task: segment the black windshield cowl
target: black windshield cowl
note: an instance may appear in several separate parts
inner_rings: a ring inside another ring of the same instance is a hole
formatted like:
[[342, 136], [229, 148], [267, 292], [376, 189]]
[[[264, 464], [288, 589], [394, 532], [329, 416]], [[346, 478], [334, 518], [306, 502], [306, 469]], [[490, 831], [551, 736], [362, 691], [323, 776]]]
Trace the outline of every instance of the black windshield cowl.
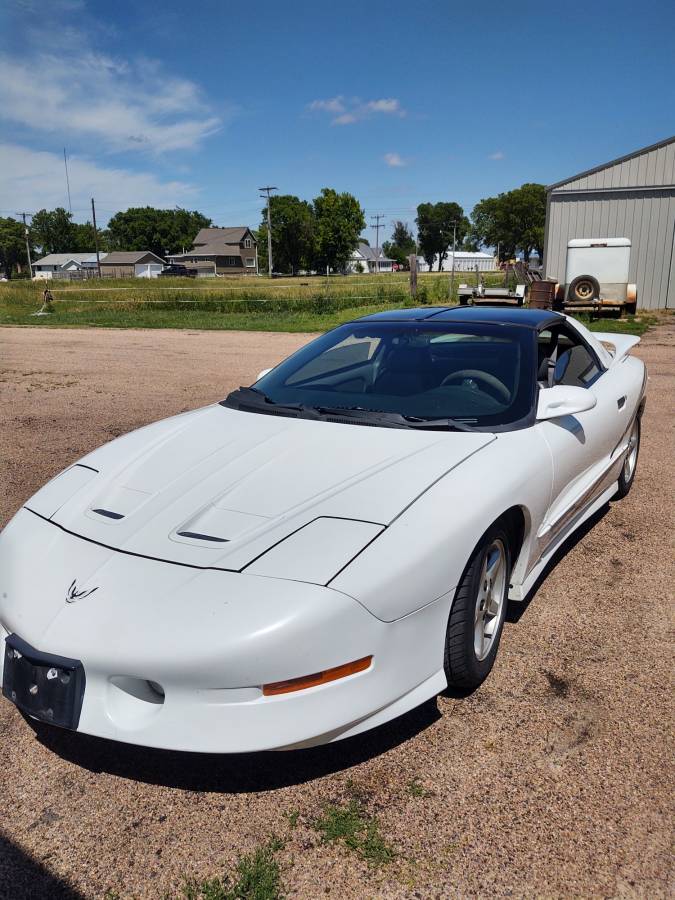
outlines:
[[319, 420], [348, 419], [356, 424], [360, 423], [398, 428], [454, 430], [459, 431], [478, 431], [469, 424], [446, 417], [438, 418], [421, 418], [383, 411], [371, 410], [360, 407], [343, 407], [309, 406], [298, 404], [278, 404], [265, 395], [263, 391], [253, 387], [240, 387], [229, 395], [220, 405], [247, 411], [272, 411], [276, 414], [287, 414], [294, 417]]
[[361, 418], [372, 422], [377, 421], [392, 427], [449, 429], [460, 431], [478, 431], [467, 423], [446, 417], [436, 418], [423, 418], [408, 416], [390, 412], [366, 409], [362, 407], [326, 407], [322, 406], [313, 408], [322, 416], [346, 416], [356, 419]]

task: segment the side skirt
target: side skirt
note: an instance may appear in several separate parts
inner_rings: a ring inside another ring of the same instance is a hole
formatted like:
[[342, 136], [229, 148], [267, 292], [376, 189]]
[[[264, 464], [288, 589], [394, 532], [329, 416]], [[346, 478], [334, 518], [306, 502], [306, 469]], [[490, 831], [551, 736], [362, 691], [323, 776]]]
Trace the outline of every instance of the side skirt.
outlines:
[[508, 599], [517, 602], [524, 601], [559, 546], [581, 525], [612, 499], [618, 489], [618, 482], [615, 481], [607, 488], [564, 530], [558, 535], [556, 540], [547, 546], [546, 550], [540, 557], [521, 584], [514, 584], [509, 591]]

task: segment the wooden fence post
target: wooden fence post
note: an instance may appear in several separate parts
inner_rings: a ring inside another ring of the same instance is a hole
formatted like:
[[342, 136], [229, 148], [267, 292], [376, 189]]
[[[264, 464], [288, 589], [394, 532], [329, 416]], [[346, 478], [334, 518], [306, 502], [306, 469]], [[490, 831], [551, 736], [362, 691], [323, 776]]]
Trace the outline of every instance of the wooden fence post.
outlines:
[[412, 298], [415, 299], [417, 295], [417, 256], [413, 254], [408, 257], [410, 268], [410, 293]]

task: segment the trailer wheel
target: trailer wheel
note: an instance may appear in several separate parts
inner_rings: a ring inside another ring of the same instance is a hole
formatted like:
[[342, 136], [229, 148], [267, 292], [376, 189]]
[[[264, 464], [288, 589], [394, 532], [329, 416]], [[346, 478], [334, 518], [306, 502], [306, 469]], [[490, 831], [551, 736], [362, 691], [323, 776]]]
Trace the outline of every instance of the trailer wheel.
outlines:
[[570, 284], [568, 288], [567, 297], [568, 302], [590, 302], [594, 299], [599, 298], [600, 292], [599, 282], [593, 276], [587, 275], [582, 275], [576, 277]]

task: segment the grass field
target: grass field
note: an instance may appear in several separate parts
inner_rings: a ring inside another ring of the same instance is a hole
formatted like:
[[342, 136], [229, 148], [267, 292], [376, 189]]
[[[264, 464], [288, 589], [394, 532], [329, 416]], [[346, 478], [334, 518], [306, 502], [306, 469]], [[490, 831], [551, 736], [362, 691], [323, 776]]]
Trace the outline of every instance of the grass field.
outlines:
[[[41, 306], [45, 282], [18, 281], [0, 284], [0, 325], [23, 325], [46, 327], [176, 328], [281, 331], [322, 331], [357, 317], [392, 307], [455, 302], [459, 283], [475, 284], [475, 274], [456, 273], [454, 293], [450, 296], [450, 276], [446, 273], [421, 273], [418, 277], [418, 294], [415, 303], [411, 300], [407, 272], [375, 276], [362, 275], [273, 279], [266, 278], [172, 279], [127, 279], [80, 282], [47, 281], [54, 298], [54, 312], [46, 317], [33, 315]], [[639, 316], [626, 319], [604, 319], [591, 327], [605, 331], [626, 331], [640, 334], [652, 324], [653, 317]], [[497, 273], [484, 276], [486, 286], [500, 285], [504, 276]]]

